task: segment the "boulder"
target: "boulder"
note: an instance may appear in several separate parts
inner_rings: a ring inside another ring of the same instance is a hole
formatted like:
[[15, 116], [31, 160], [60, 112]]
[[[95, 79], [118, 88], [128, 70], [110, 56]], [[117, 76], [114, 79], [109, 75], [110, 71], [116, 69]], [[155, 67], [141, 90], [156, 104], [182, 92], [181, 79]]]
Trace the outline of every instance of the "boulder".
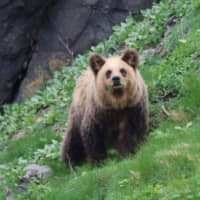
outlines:
[[26, 173], [22, 178], [21, 176], [21, 180], [26, 183], [29, 183], [31, 180], [36, 179], [42, 180], [47, 179], [49, 179], [52, 175], [52, 171], [50, 167], [46, 165], [33, 164], [29, 164], [25, 169]]

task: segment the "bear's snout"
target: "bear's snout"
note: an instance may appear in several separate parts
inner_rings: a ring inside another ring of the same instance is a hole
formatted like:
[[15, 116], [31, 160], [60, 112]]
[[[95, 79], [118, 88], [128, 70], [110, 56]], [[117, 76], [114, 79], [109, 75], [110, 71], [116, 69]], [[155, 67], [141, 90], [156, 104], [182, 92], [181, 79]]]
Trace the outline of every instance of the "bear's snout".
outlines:
[[112, 76], [113, 85], [115, 86], [119, 86], [120, 84], [120, 77], [118, 76], [114, 76], [113, 78]]

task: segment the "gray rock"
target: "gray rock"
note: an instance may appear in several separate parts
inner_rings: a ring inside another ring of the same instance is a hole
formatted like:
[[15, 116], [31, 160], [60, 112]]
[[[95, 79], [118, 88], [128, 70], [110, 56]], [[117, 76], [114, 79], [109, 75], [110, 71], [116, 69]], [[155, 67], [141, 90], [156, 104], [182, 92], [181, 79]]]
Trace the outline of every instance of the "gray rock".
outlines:
[[141, 56], [140, 54], [140, 60], [143, 61], [145, 60], [147, 56], [154, 56], [156, 53], [157, 49], [155, 48], [156, 49], [151, 48], [150, 49], [144, 50], [142, 54]]
[[97, 0], [84, 0], [84, 4], [88, 5], [92, 6], [90, 5], [94, 5], [99, 1]]
[[52, 171], [50, 167], [45, 165], [31, 164], [27, 166], [25, 170], [26, 170], [26, 174], [22, 177], [21, 178], [22, 181], [27, 183], [29, 182], [33, 179], [38, 179], [42, 180], [50, 178], [52, 175]]
[[14, 200], [15, 199], [13, 195], [14, 194], [9, 194], [6, 198], [6, 200]]
[[43, 87], [45, 80], [52, 78], [53, 70], [61, 70], [63, 65], [70, 65], [73, 60], [74, 56], [87, 50], [91, 45], [95, 45], [103, 39], [107, 39], [112, 32], [112, 26], [121, 22], [130, 12], [135, 13], [140, 9], [150, 7], [152, 4], [153, 0], [66, 0], [36, 0], [32, 1], [18, 0], [13, 1], [5, 0], [1, 0], [0, 5], [0, 25], [1, 23], [0, 36], [1, 40], [0, 45], [0, 105], [11, 101], [21, 102], [26, 98], [33, 96], [39, 88]]
[[25, 194], [27, 192], [29, 185], [29, 183], [23, 183], [21, 184], [16, 186], [16, 188], [17, 192], [21, 194]]
[[7, 186], [4, 187], [4, 188], [6, 192], [6, 200], [14, 200], [14, 196], [11, 189]]
[[42, 0], [26, 1], [22, 0], [10, 1], [3, 0], [0, 4], [0, 22], [1, 26], [0, 33], [0, 93], [0, 105], [6, 102], [10, 102], [13, 98], [19, 84], [25, 74], [26, 69], [28, 68], [28, 64], [31, 59], [34, 47], [35, 42], [39, 31], [41, 27], [45, 13], [52, 0]]

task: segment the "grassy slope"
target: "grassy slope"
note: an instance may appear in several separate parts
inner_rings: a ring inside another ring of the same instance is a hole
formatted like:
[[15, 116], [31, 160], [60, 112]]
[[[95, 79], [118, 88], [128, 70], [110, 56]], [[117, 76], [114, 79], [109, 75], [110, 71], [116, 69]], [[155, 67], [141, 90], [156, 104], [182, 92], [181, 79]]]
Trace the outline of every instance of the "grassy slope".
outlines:
[[[200, 199], [199, 179], [200, 149], [199, 141], [200, 137], [200, 57], [200, 28], [199, 24], [200, 18], [200, 0], [193, 1], [167, 0], [162, 3], [154, 6], [152, 10], [147, 10], [142, 13], [144, 17], [141, 21], [134, 21], [131, 17], [127, 18], [126, 22], [114, 27], [114, 32], [110, 39], [101, 43], [96, 47], [91, 47], [92, 51], [78, 57], [74, 64], [76, 68], [64, 68], [62, 73], [56, 72], [53, 80], [49, 82], [49, 87], [21, 105], [4, 106], [5, 113], [0, 118], [0, 164], [4, 164], [4, 167], [0, 167], [0, 173], [5, 177], [0, 183], [0, 199], [5, 199], [4, 185], [8, 185], [14, 192], [19, 199], [52, 199], [86, 200], [91, 199], [122, 200], [185, 199]], [[77, 77], [87, 64], [87, 58], [93, 51], [109, 55], [113, 52], [120, 53], [119, 48], [125, 45], [137, 48], [140, 52], [157, 44], [163, 46], [160, 55], [150, 56], [140, 66], [141, 72], [149, 87], [150, 107], [152, 121], [150, 135], [146, 143], [140, 147], [135, 155], [131, 154], [129, 158], [118, 161], [115, 154], [105, 161], [100, 168], [92, 168], [88, 163], [71, 170], [59, 161], [59, 146], [66, 128], [67, 115], [66, 108], [70, 104], [72, 90]], [[24, 195], [16, 194], [15, 185], [20, 183], [18, 176], [23, 175], [24, 166], [31, 162], [51, 165], [55, 175], [48, 181], [33, 181]], [[165, 21], [174, 15], [178, 17], [177, 24], [170, 35], [163, 40], [162, 36], [166, 29]], [[26, 137], [11, 142], [10, 137], [19, 132], [24, 132]]]

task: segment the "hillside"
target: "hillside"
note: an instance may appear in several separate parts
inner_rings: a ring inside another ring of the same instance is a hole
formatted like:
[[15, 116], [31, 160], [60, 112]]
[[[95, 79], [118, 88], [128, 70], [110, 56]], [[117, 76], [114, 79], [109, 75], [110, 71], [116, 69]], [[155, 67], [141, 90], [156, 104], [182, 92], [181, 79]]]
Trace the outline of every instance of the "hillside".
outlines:
[[[135, 18], [128, 16], [125, 22], [113, 27], [113, 33], [108, 40], [103, 41], [86, 53], [77, 57], [74, 62], [72, 67], [63, 67], [63, 72], [55, 72], [54, 78], [47, 83], [47, 87], [39, 91], [37, 95], [21, 104], [5, 105], [0, 120], [0, 200], [8, 198], [23, 200], [52, 200], [133, 200], [184, 200], [189, 199], [195, 200], [200, 199], [200, 147], [199, 143], [200, 139], [200, 24], [200, 0], [163, 0], [158, 4], [154, 4], [152, 9], [143, 10], [139, 16]], [[145, 143], [140, 146], [135, 155], [130, 155], [127, 159], [118, 160], [116, 153], [113, 149], [108, 159], [98, 167], [93, 167], [87, 162], [77, 167], [67, 166], [60, 161], [60, 144], [67, 128], [67, 120], [71, 98], [76, 79], [87, 66], [89, 56], [94, 52], [109, 56], [115, 54], [120, 54], [125, 47], [136, 48], [142, 56], [139, 68], [149, 89], [150, 111], [151, 120], [149, 137]], [[32, 178], [30, 182], [23, 179], [26, 172], [26, 166], [31, 163], [49, 166], [52, 170], [52, 174], [49, 179], [37, 178]]]

